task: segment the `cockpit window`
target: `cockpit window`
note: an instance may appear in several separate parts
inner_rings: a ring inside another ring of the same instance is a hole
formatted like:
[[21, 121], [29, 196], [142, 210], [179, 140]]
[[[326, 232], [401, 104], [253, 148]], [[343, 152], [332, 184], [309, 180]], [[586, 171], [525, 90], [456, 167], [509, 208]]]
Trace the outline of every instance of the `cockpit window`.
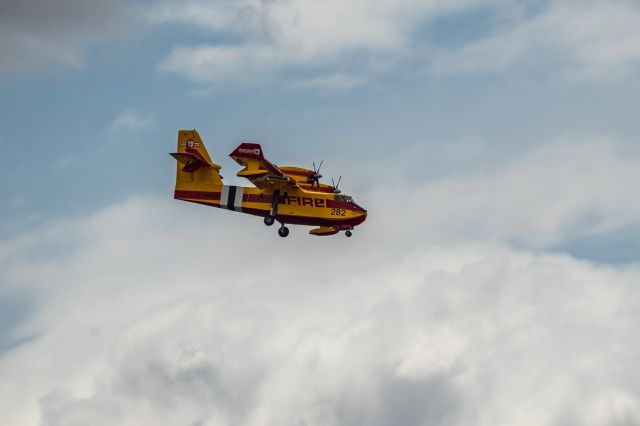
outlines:
[[351, 204], [355, 204], [353, 199], [351, 196], [345, 195], [336, 194], [334, 197], [335, 200], [338, 201], [346, 202]]
[[360, 206], [355, 202], [351, 196], [347, 195], [339, 194], [335, 194], [334, 196], [334, 200], [348, 203], [355, 207], [356, 211], [358, 209], [364, 211], [362, 212], [366, 212], [366, 210]]

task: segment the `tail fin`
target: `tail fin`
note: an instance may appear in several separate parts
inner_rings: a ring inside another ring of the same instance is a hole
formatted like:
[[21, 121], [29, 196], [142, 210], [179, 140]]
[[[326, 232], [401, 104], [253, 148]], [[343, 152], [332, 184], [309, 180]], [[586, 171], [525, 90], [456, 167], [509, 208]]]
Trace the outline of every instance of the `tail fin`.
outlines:
[[177, 152], [169, 154], [177, 160], [176, 186], [176, 190], [206, 190], [213, 186], [223, 186], [222, 179], [219, 173], [220, 166], [212, 161], [197, 131], [195, 130], [179, 130], [178, 135]]

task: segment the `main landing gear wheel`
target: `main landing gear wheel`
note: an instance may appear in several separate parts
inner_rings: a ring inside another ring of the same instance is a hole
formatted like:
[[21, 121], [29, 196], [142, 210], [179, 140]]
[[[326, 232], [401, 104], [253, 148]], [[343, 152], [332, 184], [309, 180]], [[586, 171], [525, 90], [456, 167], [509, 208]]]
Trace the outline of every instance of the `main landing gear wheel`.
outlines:
[[275, 190], [272, 197], [272, 203], [271, 208], [269, 213], [266, 217], [265, 215], [264, 221], [265, 225], [270, 226], [274, 224], [278, 209], [279, 190]]
[[349, 230], [348, 229], [345, 233], [346, 237], [350, 237], [352, 236], [352, 232]]
[[279, 228], [278, 232], [279, 236], [284, 238], [288, 236], [289, 234], [289, 229], [285, 226], [283, 224], [283, 226]]

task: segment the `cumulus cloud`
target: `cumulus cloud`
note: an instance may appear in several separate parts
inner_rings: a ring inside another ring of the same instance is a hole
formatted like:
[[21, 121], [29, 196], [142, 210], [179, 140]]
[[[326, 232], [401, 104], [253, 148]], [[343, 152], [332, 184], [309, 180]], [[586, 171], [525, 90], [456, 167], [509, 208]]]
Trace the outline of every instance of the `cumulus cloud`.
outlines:
[[[21, 393], [2, 388], [8, 420], [25, 425], [28, 413], [45, 424], [244, 424], [547, 424], [564, 421], [571, 423], [637, 421], [638, 402], [634, 396], [639, 377], [627, 374], [639, 352], [624, 338], [634, 333], [639, 301], [629, 295], [639, 276], [637, 268], [596, 267], [561, 255], [535, 255], [491, 244], [418, 248], [398, 259], [383, 260], [384, 251], [370, 249], [365, 256], [336, 255], [335, 239], [302, 256], [295, 254], [313, 247], [308, 243], [288, 247], [258, 225], [253, 238], [241, 236], [233, 243], [234, 234], [197, 211], [180, 212], [162, 202], [136, 199], [80, 223], [75, 243], [84, 241], [57, 266], [29, 260], [29, 270], [36, 276], [47, 270], [47, 285], [36, 284], [49, 298], [49, 306], [30, 325], [41, 330], [38, 339], [5, 356], [1, 367], [6, 384], [22, 378]], [[262, 247], [280, 244], [279, 254], [245, 248], [243, 267], [232, 245], [244, 246], [252, 241]], [[319, 254], [326, 263], [336, 266], [327, 270], [309, 267]], [[162, 220], [143, 220], [150, 208], [161, 214]], [[212, 241], [224, 241], [229, 251], [214, 250]], [[583, 404], [591, 406], [593, 413], [585, 414]], [[366, 243], [349, 249], [363, 251]], [[40, 396], [38, 413], [34, 396]], [[377, 265], [366, 267], [374, 257]]]
[[[12, 335], [31, 338], [0, 357], [0, 408], [8, 424], [168, 424], [416, 424], [477, 425], [630, 424], [640, 422], [639, 377], [635, 368], [640, 349], [633, 338], [640, 314], [640, 299], [635, 289], [640, 276], [638, 265], [614, 266], [577, 260], [565, 254], [536, 250], [541, 223], [560, 222], [550, 227], [562, 239], [565, 217], [547, 197], [549, 188], [558, 203], [582, 186], [586, 191], [568, 203], [573, 216], [587, 215], [601, 202], [605, 187], [635, 178], [634, 153], [603, 139], [583, 146], [556, 144], [531, 151], [498, 170], [442, 183], [416, 183], [423, 213], [438, 207], [452, 218], [435, 223], [444, 227], [438, 240], [430, 229], [433, 216], [412, 214], [408, 206], [370, 201], [371, 220], [356, 230], [355, 238], [315, 238], [295, 226], [289, 239], [282, 239], [255, 218], [165, 199], [135, 198], [87, 217], [54, 223], [0, 243], [0, 276], [4, 291], [22, 292], [35, 306]], [[534, 250], [510, 246], [511, 225], [485, 227], [484, 197], [499, 203], [501, 220], [522, 226], [517, 235]], [[630, 200], [599, 212], [605, 223], [619, 223], [638, 217]], [[465, 193], [471, 213], [456, 217], [456, 198]], [[549, 211], [547, 218], [529, 226], [519, 215], [533, 220]], [[476, 228], [483, 230], [464, 239], [459, 232]], [[578, 221], [576, 226], [588, 233], [593, 223]], [[383, 220], [399, 216], [411, 226]], [[388, 194], [382, 188], [375, 198], [383, 201]], [[601, 183], [606, 171], [614, 176]], [[571, 171], [562, 175], [559, 163]], [[624, 201], [618, 191], [613, 201]]]
[[[472, 166], [465, 170], [457, 168], [454, 174], [440, 175], [422, 183], [411, 180], [403, 180], [397, 171], [389, 170], [386, 174], [384, 165], [377, 166], [379, 185], [370, 197], [373, 202], [372, 209], [383, 213], [371, 217], [372, 221], [392, 224], [394, 232], [410, 235], [412, 229], [421, 229], [415, 238], [436, 241], [500, 239], [529, 247], [548, 248], [576, 237], [587, 236], [602, 236], [621, 230], [634, 228], [640, 225], [640, 204], [634, 193], [634, 183], [640, 180], [640, 153], [633, 143], [626, 143], [613, 138], [567, 137], [546, 144], [542, 144], [491, 166]], [[422, 158], [421, 169], [429, 169], [432, 153], [428, 147], [410, 152], [411, 159], [401, 156], [390, 161], [395, 164], [415, 164], [415, 158]], [[383, 208], [391, 200], [397, 200], [402, 210], [402, 221], [396, 220], [397, 212]], [[353, 169], [363, 179], [370, 175], [370, 171]]]
[[366, 69], [366, 74], [375, 73], [387, 56], [397, 57], [410, 53], [414, 39], [413, 33], [419, 24], [443, 15], [471, 8], [479, 8], [497, 1], [474, 2], [463, 0], [452, 2], [430, 1], [340, 1], [318, 2], [303, 0], [273, 2], [244, 2], [192, 1], [183, 6], [183, 2], [163, 2], [149, 13], [150, 21], [164, 24], [173, 23], [202, 28], [216, 34], [231, 34], [238, 42], [207, 44], [192, 46], [177, 46], [161, 64], [160, 69], [181, 74], [199, 83], [213, 83], [221, 81], [243, 81], [276, 77], [280, 73], [292, 70], [317, 72], [327, 74], [326, 70], [343, 69], [342, 73], [351, 72], [354, 79]]
[[455, 49], [443, 50], [436, 54], [431, 66], [432, 71], [446, 74], [501, 71], [524, 62], [530, 66], [559, 66], [569, 74], [583, 78], [618, 78], [636, 70], [640, 60], [640, 9], [635, 1], [607, 1], [593, 0], [582, 2], [569, 0], [549, 2], [540, 13], [528, 15], [486, 37], [476, 40]]
[[[341, 1], [321, 2], [292, 0], [273, 2], [244, 2], [192, 1], [185, 4], [166, 0], [147, 12], [148, 19], [157, 24], [189, 25], [210, 33], [213, 41], [196, 45], [178, 45], [160, 64], [161, 70], [180, 74], [203, 85], [229, 81], [252, 83], [283, 79], [287, 81], [298, 80], [297, 73], [324, 75], [338, 72], [357, 76], [374, 77], [410, 60], [414, 65], [427, 67], [432, 73], [450, 75], [481, 72], [502, 72], [517, 65], [547, 68], [585, 78], [612, 78], [635, 72], [640, 56], [639, 44], [640, 10], [635, 2], [624, 0], [614, 2], [595, 0], [580, 2], [569, 0], [545, 2], [535, 6], [507, 0], [441, 2], [437, 1]], [[454, 17], [453, 26], [474, 26], [473, 20], [487, 19], [487, 31], [440, 46], [437, 38], [431, 39], [429, 29], [440, 20]], [[487, 12], [490, 19], [472, 14], [479, 11]]]
[[3, 59], [0, 65], [0, 73], [15, 73], [38, 70], [44, 66], [53, 65], [79, 68], [83, 67], [82, 50], [88, 45], [109, 34], [125, 12], [120, 1], [105, 2], [97, 0], [65, 0], [53, 2], [45, 0], [8, 0], [0, 3], [0, 53]]

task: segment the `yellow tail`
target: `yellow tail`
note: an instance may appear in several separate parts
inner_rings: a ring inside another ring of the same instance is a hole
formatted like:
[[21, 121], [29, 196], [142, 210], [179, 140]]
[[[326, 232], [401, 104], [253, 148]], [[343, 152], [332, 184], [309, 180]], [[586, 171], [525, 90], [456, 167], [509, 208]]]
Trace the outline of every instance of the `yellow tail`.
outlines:
[[177, 161], [176, 184], [176, 191], [180, 190], [197, 191], [210, 191], [212, 186], [223, 186], [222, 178], [219, 173], [220, 166], [212, 161], [197, 131], [195, 130], [179, 130], [178, 135], [177, 152], [171, 154]]

